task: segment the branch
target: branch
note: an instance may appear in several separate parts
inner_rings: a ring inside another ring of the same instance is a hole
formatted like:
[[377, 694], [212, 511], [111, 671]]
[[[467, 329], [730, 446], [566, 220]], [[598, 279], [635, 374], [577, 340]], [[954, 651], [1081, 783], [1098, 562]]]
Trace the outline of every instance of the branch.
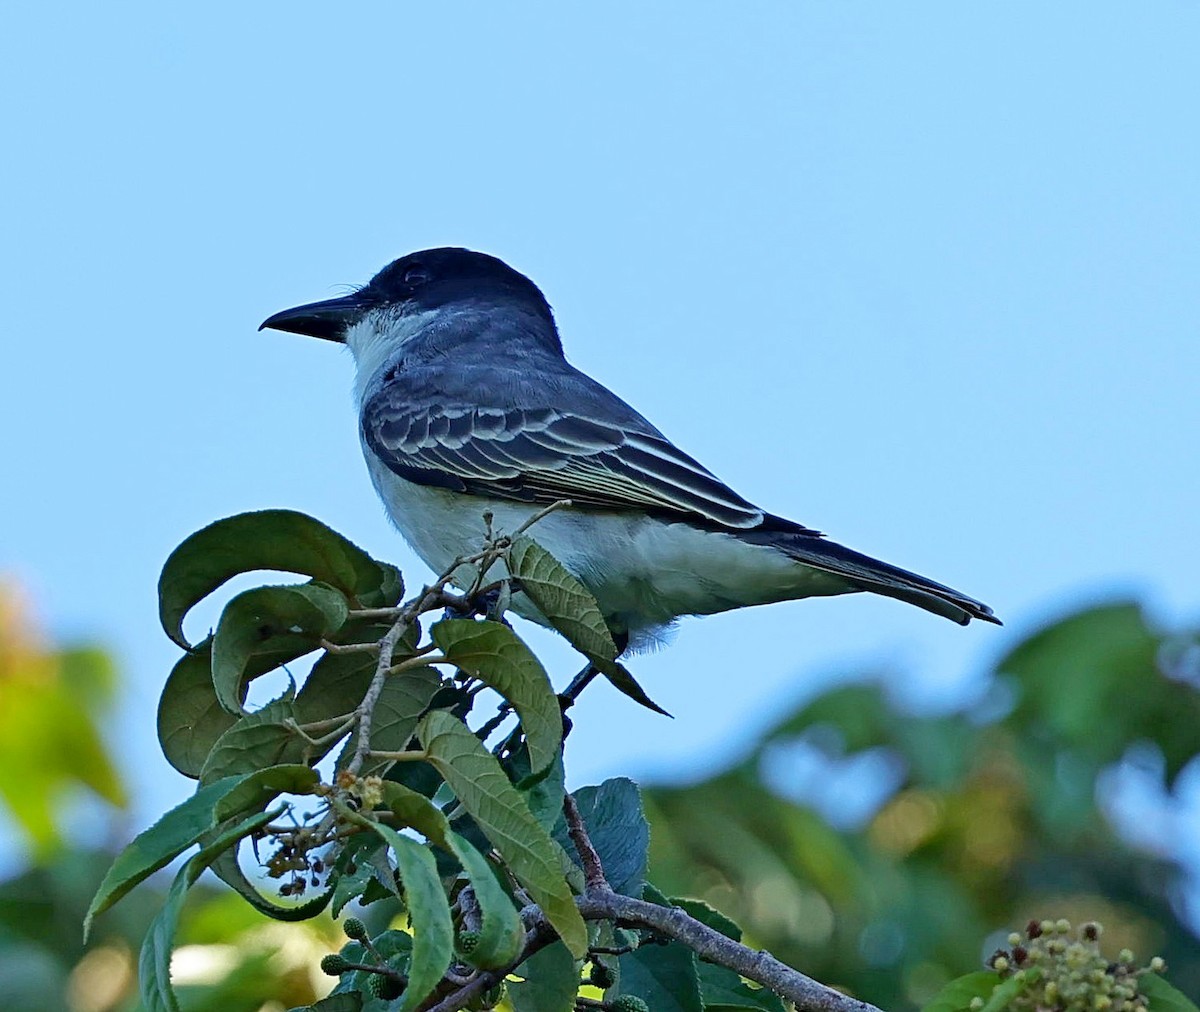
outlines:
[[[882, 1012], [877, 1007], [831, 988], [786, 965], [767, 952], [750, 948], [729, 938], [692, 917], [680, 908], [663, 906], [602, 889], [589, 891], [575, 901], [584, 920], [610, 920], [652, 929], [658, 934], [686, 945], [704, 960], [730, 969], [793, 1003], [797, 1012]], [[522, 921], [529, 926], [524, 947], [519, 957], [507, 967], [482, 973], [431, 1008], [427, 1012], [457, 1012], [469, 1002], [495, 986], [529, 957], [558, 938], [539, 906], [530, 905], [521, 911]]]
[[729, 938], [692, 917], [680, 908], [662, 906], [616, 893], [589, 892], [576, 900], [584, 920], [617, 920], [650, 928], [691, 948], [700, 958], [732, 970], [762, 985], [795, 1005], [797, 1012], [881, 1012], [875, 1006], [837, 991], [788, 966], [767, 952], [750, 948]]
[[586, 887], [589, 892], [604, 893], [612, 891], [603, 871], [601, 860], [591, 841], [574, 797], [568, 792], [564, 794], [563, 808], [569, 835], [579, 855], [585, 874]]

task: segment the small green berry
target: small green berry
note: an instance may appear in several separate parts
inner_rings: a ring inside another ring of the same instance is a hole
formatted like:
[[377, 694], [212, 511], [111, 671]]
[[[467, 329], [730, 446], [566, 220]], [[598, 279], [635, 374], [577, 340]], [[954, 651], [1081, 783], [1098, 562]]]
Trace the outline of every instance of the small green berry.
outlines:
[[602, 962], [594, 962], [589, 977], [590, 983], [602, 990], [606, 990], [614, 985], [615, 981], [614, 973]]
[[378, 973], [374, 973], [369, 976], [368, 988], [372, 995], [382, 1000], [389, 1001], [396, 999], [401, 995], [403, 989], [399, 981], [389, 975]]
[[971, 1012], [978, 1012], [983, 1008], [985, 1003], [983, 997], [975, 997], [971, 999], [970, 1006]]
[[1002, 956], [993, 959], [992, 967], [999, 973], [1003, 973], [1008, 970], [1010, 964], [1008, 959]]
[[1124, 948], [1118, 954], [1118, 962], [1124, 964], [1131, 965], [1134, 961], [1134, 954], [1129, 948]]
[[610, 1012], [649, 1012], [649, 1007], [643, 999], [634, 995], [622, 995], [609, 1004]]
[[1013, 932], [1008, 935], [1007, 941], [1010, 946], [1018, 946], [1022, 941], [1022, 937], [1018, 932]]
[[1155, 956], [1149, 961], [1149, 968], [1152, 972], [1160, 974], [1166, 969], [1166, 963], [1161, 957]]
[[1057, 933], [1064, 934], [1071, 932], [1071, 925], [1069, 920], [1063, 918], [1056, 921], [1054, 925], [1054, 929]]
[[343, 923], [343, 930], [347, 937], [360, 942], [365, 942], [368, 938], [368, 933], [365, 924], [358, 918], [352, 917], [346, 919]]
[[337, 976], [345, 972], [349, 969], [349, 962], [341, 955], [334, 952], [323, 957], [320, 963], [321, 970], [326, 974], [332, 976]]

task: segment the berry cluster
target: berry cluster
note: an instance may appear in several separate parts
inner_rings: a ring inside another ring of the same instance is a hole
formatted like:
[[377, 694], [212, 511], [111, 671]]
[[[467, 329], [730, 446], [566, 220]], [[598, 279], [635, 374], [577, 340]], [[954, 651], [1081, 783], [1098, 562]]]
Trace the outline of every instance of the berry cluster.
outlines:
[[338, 976], [351, 971], [362, 971], [368, 974], [366, 986], [372, 996], [387, 1001], [400, 997], [408, 981], [405, 975], [389, 965], [372, 942], [365, 925], [360, 919], [351, 917], [344, 921], [343, 930], [350, 939], [359, 943], [366, 951], [366, 955], [372, 957], [372, 962], [354, 962], [339, 953], [327, 954], [321, 961], [320, 966], [323, 972], [331, 976]]
[[[1138, 978], [1148, 972], [1161, 973], [1166, 966], [1161, 958], [1154, 957], [1145, 968], [1136, 966], [1132, 951], [1120, 951], [1116, 962], [1110, 962], [1101, 955], [1098, 942], [1103, 930], [1100, 924], [1088, 921], [1075, 932], [1067, 919], [1029, 921], [1023, 935], [1015, 932], [1008, 936], [1009, 949], [996, 950], [987, 963], [1005, 979], [1020, 981], [1023, 985], [1008, 1007], [1015, 1010], [1037, 1010], [1041, 1012], [1143, 1012], [1147, 1007], [1146, 996], [1139, 994]], [[985, 1003], [980, 997], [972, 1001], [972, 1009], [982, 1008]]]

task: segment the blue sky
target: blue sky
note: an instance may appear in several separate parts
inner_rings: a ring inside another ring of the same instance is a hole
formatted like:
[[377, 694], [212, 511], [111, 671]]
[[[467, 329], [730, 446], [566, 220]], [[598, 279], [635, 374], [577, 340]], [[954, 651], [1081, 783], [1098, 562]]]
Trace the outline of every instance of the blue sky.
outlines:
[[[267, 314], [365, 280], [391, 258], [431, 245], [464, 245], [498, 254], [537, 280], [556, 309], [570, 360], [608, 384], [744, 495], [853, 546], [959, 587], [993, 605], [1009, 626], [960, 628], [917, 610], [868, 596], [789, 604], [685, 623], [672, 648], [637, 660], [633, 670], [676, 720], [641, 712], [603, 686], [585, 696], [568, 760], [574, 784], [617, 773], [689, 775], [720, 760], [756, 725], [834, 671], [893, 667], [911, 696], [933, 701], [960, 690], [1017, 636], [1084, 602], [1138, 594], [1165, 623], [1200, 615], [1197, 448], [1200, 431], [1200, 198], [1196, 3], [1009, 3], [371, 4], [21, 5], [8, 14], [0, 51], [7, 148], [0, 251], [8, 337], [0, 410], [7, 481], [0, 503], [0, 571], [24, 584], [55, 635], [104, 640], [120, 658], [128, 683], [114, 737], [139, 796], [139, 823], [191, 790], [159, 757], [152, 724], [159, 688], [176, 655], [156, 623], [155, 583], [163, 558], [186, 534], [220, 516], [275, 505], [311, 512], [420, 581], [426, 575], [377, 506], [358, 451], [349, 358], [328, 344], [255, 329]], [[533, 638], [561, 680], [576, 664], [567, 650], [540, 633]]]

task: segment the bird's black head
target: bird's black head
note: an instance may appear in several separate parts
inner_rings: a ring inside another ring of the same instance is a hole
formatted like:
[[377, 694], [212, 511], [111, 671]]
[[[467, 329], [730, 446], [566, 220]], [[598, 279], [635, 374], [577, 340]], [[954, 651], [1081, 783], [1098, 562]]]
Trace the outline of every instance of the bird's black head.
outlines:
[[538, 287], [528, 278], [493, 256], [461, 248], [445, 247], [411, 253], [394, 261], [374, 276], [367, 285], [346, 296], [301, 306], [278, 313], [266, 320], [258, 329], [269, 328], [337, 341], [344, 341], [346, 330], [373, 310], [392, 308], [415, 311], [430, 311], [456, 304], [472, 302], [517, 304], [528, 312], [544, 318], [553, 328], [552, 311]]

